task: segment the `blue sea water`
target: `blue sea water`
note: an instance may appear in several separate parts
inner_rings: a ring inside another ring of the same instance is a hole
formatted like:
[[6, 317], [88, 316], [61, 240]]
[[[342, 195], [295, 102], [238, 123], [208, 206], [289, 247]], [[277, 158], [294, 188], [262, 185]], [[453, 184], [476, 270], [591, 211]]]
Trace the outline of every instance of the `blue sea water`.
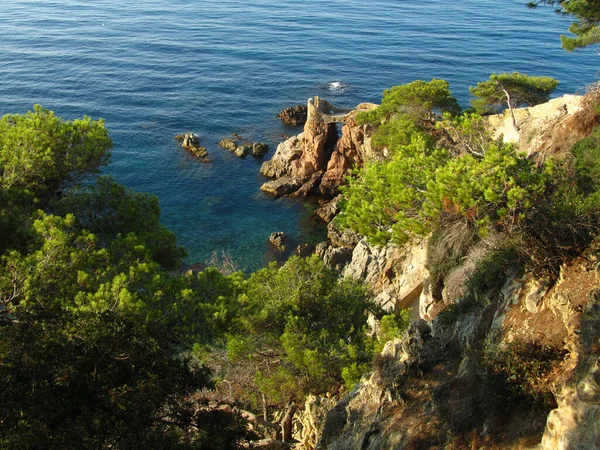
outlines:
[[[112, 161], [105, 171], [129, 187], [159, 196], [163, 223], [176, 232], [179, 242], [189, 250], [188, 262], [208, 259], [214, 251], [227, 251], [243, 269], [256, 269], [268, 258], [265, 241], [272, 231], [284, 231], [298, 241], [314, 232], [306, 205], [296, 200], [266, 198], [258, 189], [263, 180], [258, 171], [261, 162], [250, 157], [239, 159], [215, 144], [235, 131], [250, 140], [264, 140], [271, 145], [270, 157], [281, 138], [298, 132], [282, 126], [275, 116], [282, 108], [305, 102], [310, 97], [318, 94], [341, 106], [352, 106], [363, 101], [378, 101], [384, 88], [418, 79], [444, 78], [450, 81], [454, 93], [465, 107], [469, 101], [468, 87], [496, 72], [520, 71], [531, 74], [552, 76], [562, 81], [556, 95], [576, 92], [598, 79], [599, 56], [593, 47], [569, 54], [560, 48], [559, 35], [567, 30], [569, 20], [543, 8], [533, 11], [525, 7], [526, 0], [475, 0], [452, 2], [437, 0], [244, 0], [140, 0], [133, 2], [113, 0], [5, 0], [0, 3], [0, 114], [22, 113], [38, 103], [67, 119], [86, 115], [105, 119], [115, 145]], [[175, 134], [188, 131], [198, 132], [213, 162], [205, 165], [193, 159], [172, 139]], [[331, 82], [347, 83], [348, 89], [331, 89]]]

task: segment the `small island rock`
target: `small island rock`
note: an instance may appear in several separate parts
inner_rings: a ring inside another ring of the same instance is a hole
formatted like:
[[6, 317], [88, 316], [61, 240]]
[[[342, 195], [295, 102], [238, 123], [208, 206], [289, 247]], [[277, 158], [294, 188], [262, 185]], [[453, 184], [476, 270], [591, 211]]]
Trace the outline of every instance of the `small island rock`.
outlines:
[[233, 153], [239, 157], [244, 157], [250, 153], [256, 157], [262, 156], [267, 152], [269, 148], [267, 144], [261, 142], [251, 143], [253, 142], [242, 143], [242, 138], [238, 134], [234, 133], [231, 138], [226, 138], [220, 141], [218, 145], [223, 148]]
[[249, 147], [245, 145], [240, 145], [239, 147], [238, 145], [234, 151], [234, 154], [239, 157], [244, 157], [248, 154], [249, 150]]
[[226, 138], [222, 140], [221, 140], [218, 145], [223, 148], [232, 152], [235, 152], [238, 146], [238, 143], [236, 139], [230, 138]]
[[182, 141], [182, 147], [189, 151], [192, 155], [196, 157], [205, 162], [209, 161], [207, 160], [208, 153], [205, 147], [200, 146], [200, 140], [199, 136], [193, 133], [187, 133], [183, 134], [179, 134], [175, 136], [175, 140]]
[[282, 232], [274, 232], [269, 236], [269, 241], [276, 249], [280, 251], [284, 251], [287, 238], [287, 236]]
[[252, 144], [252, 155], [255, 157], [261, 157], [265, 155], [268, 151], [269, 147], [266, 143], [262, 142], [256, 142]]
[[306, 105], [296, 105], [298, 106], [290, 107], [286, 108], [280, 112], [278, 116], [285, 125], [292, 126], [294, 127], [304, 125], [307, 120], [308, 109]]

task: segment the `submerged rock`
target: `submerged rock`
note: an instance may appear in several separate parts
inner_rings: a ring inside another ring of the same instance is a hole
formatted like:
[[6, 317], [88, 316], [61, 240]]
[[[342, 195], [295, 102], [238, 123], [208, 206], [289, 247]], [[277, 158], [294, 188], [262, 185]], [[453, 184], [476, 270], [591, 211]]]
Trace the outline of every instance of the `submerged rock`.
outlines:
[[310, 256], [314, 251], [314, 246], [311, 245], [306, 243], [301, 243], [303, 244], [298, 245], [293, 253], [302, 258], [304, 258]]

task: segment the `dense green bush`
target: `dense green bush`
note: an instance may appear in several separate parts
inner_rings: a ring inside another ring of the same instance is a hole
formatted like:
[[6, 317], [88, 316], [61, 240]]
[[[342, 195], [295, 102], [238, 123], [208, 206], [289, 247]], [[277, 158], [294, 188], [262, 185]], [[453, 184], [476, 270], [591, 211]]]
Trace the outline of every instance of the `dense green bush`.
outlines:
[[521, 106], [533, 106], [548, 101], [551, 93], [558, 87], [559, 81], [549, 77], [537, 76], [533, 76], [515, 72], [511, 73], [493, 73], [488, 80], [480, 82], [474, 87], [470, 87], [470, 92], [476, 98], [470, 102], [477, 112], [481, 114], [485, 114], [496, 113], [507, 107], [512, 111], [512, 109]]
[[341, 205], [343, 210], [338, 219], [340, 223], [357, 231], [368, 238], [372, 243], [383, 244], [390, 242], [405, 243], [412, 234], [423, 235], [430, 231], [430, 223], [424, 215], [423, 206], [427, 193], [427, 185], [439, 167], [446, 163], [449, 157], [448, 152], [434, 149], [420, 134], [415, 134], [410, 144], [399, 147], [389, 161], [368, 163], [351, 178], [347, 187], [343, 189], [345, 200]]
[[335, 273], [325, 267], [317, 255], [304, 259], [293, 257], [280, 268], [272, 265], [255, 273], [248, 279], [246, 292], [239, 296], [240, 309], [235, 319], [228, 342], [229, 356], [241, 362], [251, 361], [260, 372], [254, 386], [276, 402], [286, 402], [304, 392], [320, 393], [337, 389], [344, 380], [354, 380], [367, 370], [372, 352], [367, 330], [367, 310], [376, 308], [363, 287], [348, 280], [339, 282]]
[[600, 183], [600, 126], [597, 126], [589, 137], [583, 139], [576, 143], [572, 150], [574, 159], [573, 164], [579, 189], [584, 193], [589, 194], [597, 191]]

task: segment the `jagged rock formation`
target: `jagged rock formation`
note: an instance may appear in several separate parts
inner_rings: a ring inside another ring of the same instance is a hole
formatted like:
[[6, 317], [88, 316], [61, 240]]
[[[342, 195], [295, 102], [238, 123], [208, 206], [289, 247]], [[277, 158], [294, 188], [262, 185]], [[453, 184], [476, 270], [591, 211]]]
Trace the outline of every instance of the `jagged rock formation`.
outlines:
[[287, 236], [282, 232], [273, 232], [269, 237], [269, 241], [277, 250], [281, 251], [285, 250], [286, 246]]
[[[365, 138], [365, 128], [356, 124], [355, 117], [358, 112], [371, 109], [377, 105], [363, 103], [352, 109], [344, 109], [336, 108], [328, 102], [315, 97], [314, 99], [309, 99], [307, 107], [307, 118], [303, 133], [292, 137], [279, 145], [273, 158], [262, 165], [261, 173], [265, 176], [277, 179], [279, 187], [284, 183], [287, 187], [275, 190], [268, 183], [260, 189], [272, 195], [288, 195], [305, 196], [313, 194], [335, 195], [339, 186], [343, 181], [348, 169], [357, 164], [362, 164], [363, 155], [370, 152], [370, 141]], [[346, 123], [342, 130], [342, 137], [338, 141], [336, 123]]]
[[306, 123], [308, 110], [306, 106], [302, 105], [295, 105], [297, 106], [285, 108], [281, 111], [278, 116], [285, 125], [296, 127], [297, 126], [303, 125]]
[[189, 151], [191, 154], [203, 162], [208, 162], [208, 154], [206, 148], [200, 145], [200, 137], [193, 133], [186, 133], [184, 134], [179, 134], [175, 136], [175, 140], [182, 142], [182, 147]]

